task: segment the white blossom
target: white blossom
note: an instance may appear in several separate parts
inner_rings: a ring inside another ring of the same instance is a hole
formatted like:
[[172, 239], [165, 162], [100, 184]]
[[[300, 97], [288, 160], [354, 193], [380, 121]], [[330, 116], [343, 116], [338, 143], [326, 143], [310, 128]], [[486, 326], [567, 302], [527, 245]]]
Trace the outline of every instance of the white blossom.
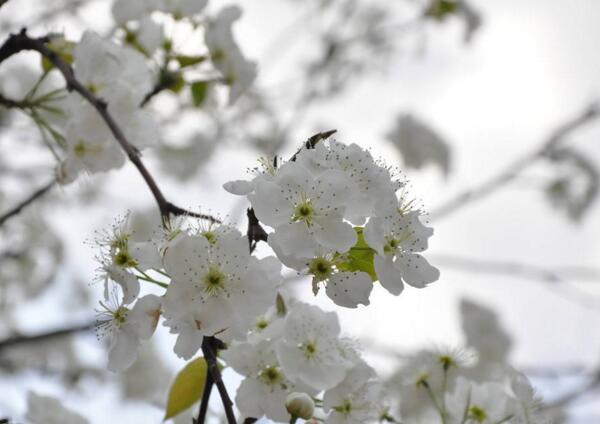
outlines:
[[374, 370], [364, 363], [360, 361], [353, 369], [349, 371], [345, 379], [339, 384], [333, 388], [325, 392], [323, 399], [323, 409], [330, 412], [325, 421], [328, 424], [358, 424], [376, 421], [379, 417], [379, 401], [381, 397], [380, 387], [375, 378], [375, 374]]
[[264, 415], [269, 419], [280, 422], [289, 422], [290, 416], [286, 408], [286, 398], [290, 392], [306, 389], [314, 393], [309, 387], [292, 382], [286, 375], [280, 364], [275, 351], [275, 342], [262, 340], [255, 343], [233, 343], [223, 354], [223, 359], [237, 372], [245, 376], [238, 390], [236, 397], [236, 405], [244, 416], [258, 418]]
[[277, 346], [277, 357], [285, 374], [293, 381], [304, 384], [319, 390], [324, 390], [334, 387], [344, 379], [349, 369], [353, 367], [356, 357], [348, 341], [340, 337], [340, 328], [337, 316], [334, 312], [325, 312], [315, 306], [299, 303], [287, 315], [281, 339]]
[[403, 282], [420, 289], [435, 281], [439, 278], [439, 271], [428, 263], [426, 259], [418, 253], [424, 251], [427, 247], [429, 237], [433, 234], [433, 230], [423, 225], [420, 220], [420, 215], [418, 211], [411, 211], [405, 212], [401, 207], [381, 218], [377, 217], [371, 218], [365, 227], [364, 234], [365, 240], [376, 252], [374, 259], [375, 271], [380, 282], [391, 294], [398, 295], [403, 291]]
[[398, 117], [396, 127], [388, 134], [387, 139], [400, 151], [405, 166], [410, 169], [420, 169], [429, 164], [434, 164], [447, 176], [450, 171], [451, 160], [450, 149], [446, 142], [433, 130], [428, 126], [410, 114], [406, 114]]
[[219, 227], [217, 231], [211, 231], [198, 235], [181, 234], [166, 247], [164, 259], [165, 269], [172, 279], [167, 290], [164, 309], [166, 319], [165, 324], [171, 328], [171, 332], [179, 334], [174, 350], [180, 357], [189, 358], [200, 348], [203, 336], [218, 335], [226, 340], [245, 334], [248, 324], [257, 316], [265, 312], [274, 301], [280, 277], [280, 264], [272, 256], [260, 260], [250, 256], [248, 252], [248, 242], [238, 231], [227, 227]]
[[139, 347], [142, 341], [150, 338], [156, 328], [161, 312], [162, 299], [155, 295], [149, 294], [139, 299], [131, 309], [116, 301], [100, 302], [102, 308], [99, 312], [97, 323], [99, 333], [110, 337], [108, 360], [108, 369], [112, 371], [123, 371], [133, 364], [136, 358]]

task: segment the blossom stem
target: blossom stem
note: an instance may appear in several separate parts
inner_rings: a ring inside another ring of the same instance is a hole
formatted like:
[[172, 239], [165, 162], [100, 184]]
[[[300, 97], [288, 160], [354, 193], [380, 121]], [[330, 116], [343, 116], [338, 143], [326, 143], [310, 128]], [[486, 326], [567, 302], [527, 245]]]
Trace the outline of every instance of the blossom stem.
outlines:
[[166, 289], [167, 287], [168, 289], [168, 284], [161, 282], [158, 281], [150, 277], [140, 276], [142, 275], [136, 275], [136, 276], [138, 279], [152, 283]]

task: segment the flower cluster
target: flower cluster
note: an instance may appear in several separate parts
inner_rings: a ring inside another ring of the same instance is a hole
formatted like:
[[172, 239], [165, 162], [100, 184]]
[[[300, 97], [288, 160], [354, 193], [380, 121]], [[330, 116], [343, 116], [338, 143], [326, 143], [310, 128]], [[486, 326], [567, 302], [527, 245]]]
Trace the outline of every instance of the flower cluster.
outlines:
[[[48, 46], [62, 61], [72, 65], [75, 78], [104, 106], [134, 151], [157, 145], [161, 141], [157, 117], [143, 106], [158, 92], [168, 90], [176, 94], [189, 85], [193, 104], [200, 107], [212, 86], [221, 85], [228, 87], [229, 105], [236, 101], [253, 83], [257, 74], [257, 65], [245, 57], [234, 38], [232, 26], [241, 15], [241, 9], [232, 6], [224, 8], [213, 17], [198, 15], [204, 12], [207, 1], [169, 0], [143, 1], [116, 1], [113, 5], [113, 15], [120, 26], [112, 38], [104, 38], [92, 31], [86, 31], [75, 44], [58, 36], [51, 37]], [[94, 105], [77, 93], [68, 93], [63, 89], [59, 88], [39, 97], [34, 104], [31, 114], [57, 159], [57, 180], [63, 184], [70, 184], [82, 173], [94, 174], [120, 168], [125, 164], [126, 156], [121, 146], [116, 142], [113, 129], [109, 127]], [[192, 54], [178, 52], [175, 27], [189, 27], [191, 22], [191, 30], [204, 35], [204, 44]], [[31, 91], [35, 92], [53, 66], [46, 58], [43, 64], [45, 72]], [[172, 25], [165, 24], [170, 18]]]
[[[160, 316], [164, 316], [164, 324], [178, 337], [174, 350], [178, 356], [189, 359], [200, 349], [203, 337], [217, 335], [224, 341], [245, 337], [248, 327], [255, 317], [265, 312], [274, 303], [281, 276], [281, 264], [273, 257], [258, 259], [248, 253], [248, 243], [238, 230], [225, 225], [206, 228], [185, 230], [181, 227], [165, 233], [155, 232], [149, 236], [135, 232], [128, 215], [109, 231], [98, 236], [96, 242], [101, 247], [100, 262], [100, 275], [105, 285], [105, 299], [100, 305], [98, 324], [100, 329], [111, 336], [109, 359], [109, 369], [123, 370], [132, 364], [141, 341], [150, 338], [156, 327]], [[151, 294], [140, 297], [140, 281], [167, 288], [162, 296]]]
[[434, 422], [443, 416], [443, 422], [451, 424], [467, 423], [472, 424], [511, 423], [530, 424], [538, 424], [545, 423], [546, 416], [527, 378], [522, 374], [508, 366], [493, 366], [481, 367], [467, 361], [463, 355], [452, 352], [420, 351], [406, 358], [400, 371], [390, 379], [388, 386], [391, 391], [398, 393], [400, 400], [399, 410], [406, 422]]
[[402, 192], [404, 184], [395, 178], [390, 170], [375, 161], [369, 152], [355, 144], [347, 145], [334, 141], [324, 141], [309, 149], [302, 150], [294, 159], [276, 168], [267, 163], [265, 172], [259, 174], [251, 181], [232, 181], [223, 186], [233, 194], [247, 195], [260, 222], [274, 228], [268, 237], [269, 244], [283, 264], [298, 271], [312, 276], [314, 293], [318, 292], [321, 285], [325, 285], [327, 295], [338, 305], [353, 308], [361, 304], [368, 305], [373, 280], [378, 280], [391, 294], [399, 295], [404, 283], [421, 288], [438, 279], [439, 271], [428, 263], [419, 253], [427, 249], [428, 239], [434, 231], [421, 223], [421, 211], [415, 209]]
[[[277, 422], [289, 422], [295, 409], [289, 400], [299, 399], [299, 392], [314, 398], [326, 423], [363, 423], [377, 420], [382, 412], [380, 388], [375, 379], [375, 373], [359, 356], [352, 341], [340, 336], [341, 331], [337, 316], [334, 312], [325, 312], [315, 306], [302, 303], [294, 303], [285, 314], [272, 311], [267, 316], [259, 317], [246, 341], [233, 343], [222, 355], [228, 365], [245, 377], [237, 392], [236, 404], [243, 416], [257, 418], [263, 416]], [[313, 417], [308, 415], [301, 418], [307, 419]]]

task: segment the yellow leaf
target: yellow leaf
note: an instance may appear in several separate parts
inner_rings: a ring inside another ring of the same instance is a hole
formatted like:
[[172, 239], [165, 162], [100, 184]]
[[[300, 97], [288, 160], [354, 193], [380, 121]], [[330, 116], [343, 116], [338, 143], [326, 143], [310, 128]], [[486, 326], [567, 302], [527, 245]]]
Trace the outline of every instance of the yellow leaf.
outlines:
[[165, 416], [164, 420], [171, 418], [186, 410], [201, 398], [203, 393], [207, 374], [207, 364], [203, 357], [194, 359], [190, 362], [177, 374], [169, 392]]

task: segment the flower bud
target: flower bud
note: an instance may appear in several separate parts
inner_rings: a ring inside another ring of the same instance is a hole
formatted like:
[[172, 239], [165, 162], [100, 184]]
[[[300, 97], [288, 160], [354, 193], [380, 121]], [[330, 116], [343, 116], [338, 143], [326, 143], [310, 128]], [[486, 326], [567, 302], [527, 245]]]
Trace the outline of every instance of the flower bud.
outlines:
[[305, 393], [293, 392], [287, 396], [286, 402], [286, 406], [287, 410], [293, 417], [300, 418], [306, 420], [311, 418], [314, 412], [314, 403], [311, 397]]

